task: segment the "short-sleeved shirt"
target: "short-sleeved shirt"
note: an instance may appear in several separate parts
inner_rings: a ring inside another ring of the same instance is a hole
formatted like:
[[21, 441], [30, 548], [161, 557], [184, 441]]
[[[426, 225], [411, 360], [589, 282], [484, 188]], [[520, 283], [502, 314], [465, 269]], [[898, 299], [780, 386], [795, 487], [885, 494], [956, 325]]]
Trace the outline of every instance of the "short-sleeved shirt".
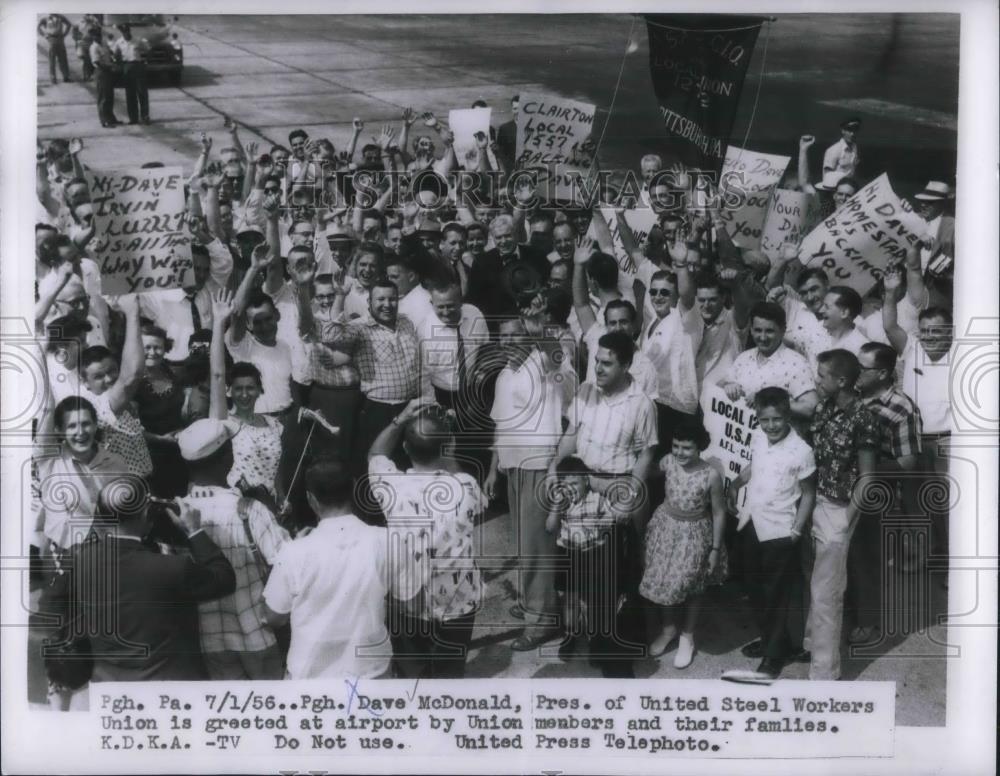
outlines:
[[902, 356], [903, 372], [901, 387], [904, 393], [913, 399], [920, 411], [924, 433], [950, 433], [952, 429], [952, 405], [951, 374], [952, 356], [950, 352], [937, 361], [932, 361], [917, 337], [911, 337]]
[[369, 400], [390, 404], [401, 403], [417, 397], [419, 382], [418, 339], [412, 322], [404, 317], [398, 317], [396, 328], [389, 328], [370, 318], [348, 323], [342, 322], [329, 325], [324, 332], [324, 343], [332, 348], [352, 355], [361, 380], [361, 390]]
[[696, 371], [699, 387], [716, 384], [720, 378], [724, 376], [738, 354], [742, 351], [748, 329], [747, 325], [741, 328], [736, 325], [732, 310], [724, 308], [714, 322], [704, 324], [701, 341], [695, 356]]
[[225, 344], [235, 362], [250, 362], [260, 369], [263, 391], [257, 399], [254, 410], [259, 413], [270, 413], [279, 412], [289, 407], [292, 403], [291, 385], [292, 373], [292, 357], [291, 350], [287, 344], [278, 339], [273, 346], [264, 345], [249, 332], [245, 332], [243, 338], [236, 344], [232, 338], [232, 327], [225, 334]]
[[580, 550], [603, 545], [610, 537], [613, 526], [622, 519], [627, 517], [627, 513], [615, 512], [605, 497], [595, 491], [589, 491], [580, 501], [569, 505], [562, 516], [557, 544], [562, 547], [571, 548]]
[[496, 426], [494, 444], [500, 469], [521, 468], [535, 470], [547, 468], [555, 454], [562, 431], [561, 421], [577, 389], [575, 374], [565, 361], [557, 371], [548, 372], [543, 368], [541, 355], [536, 348], [519, 367], [505, 366], [497, 378], [491, 416]]
[[247, 515], [250, 531], [264, 560], [273, 565], [283, 544], [290, 540], [287, 532], [279, 526], [268, 509], [257, 500], [243, 498], [237, 490], [213, 486], [197, 486], [191, 488], [188, 498], [189, 504], [200, 511], [202, 528], [220, 549], [232, 565], [236, 578], [236, 588], [233, 593], [198, 604], [202, 651], [207, 653], [226, 651], [249, 652], [261, 651], [276, 644], [273, 631], [264, 624], [263, 606], [264, 572], [251, 550], [241, 516], [241, 510]]
[[812, 449], [804, 442], [794, 429], [790, 429], [788, 434], [773, 445], [762, 432], [756, 432], [751, 447], [751, 476], [747, 486], [747, 496], [746, 509], [754, 525], [754, 529], [761, 542], [790, 536], [790, 531], [795, 522], [798, 502], [802, 495], [801, 482], [817, 471]]
[[391, 544], [401, 549], [402, 555], [393, 566], [391, 590], [394, 596], [404, 603], [412, 614], [423, 619], [440, 621], [459, 617], [476, 610], [482, 598], [481, 579], [474, 560], [473, 538], [475, 522], [486, 506], [486, 499], [475, 479], [466, 473], [401, 471], [385, 456], [376, 455], [368, 462], [372, 491], [386, 516]]
[[637, 384], [631, 381], [627, 388], [609, 396], [592, 383], [586, 383], [581, 386], [568, 411], [569, 425], [567, 433], [576, 433], [576, 453], [591, 470], [604, 474], [627, 474], [631, 472], [643, 451], [658, 444], [656, 414], [653, 403]]
[[792, 399], [797, 399], [806, 393], [815, 390], [815, 385], [809, 364], [805, 357], [782, 344], [768, 357], [761, 356], [757, 347], [740, 353], [734, 361], [728, 373], [722, 382], [733, 382], [741, 386], [748, 403], [752, 403], [757, 392], [766, 387], [780, 387], [787, 391]]
[[97, 411], [98, 425], [104, 436], [103, 445], [108, 451], [123, 458], [131, 474], [146, 478], [154, 469], [140, 421], [127, 407], [116, 413], [111, 407], [109, 392], [97, 395], [85, 388], [80, 388], [80, 395], [90, 401]]
[[903, 457], [915, 455], [921, 453], [921, 441], [922, 425], [919, 411], [912, 399], [896, 389], [890, 387], [877, 395], [863, 398], [864, 403], [877, 419], [882, 433], [881, 438], [880, 457], [885, 460], [893, 460]]
[[387, 586], [387, 529], [367, 525], [353, 515], [324, 516], [314, 530], [282, 545], [264, 592], [264, 597], [269, 608], [278, 613], [289, 613], [292, 635], [287, 662], [288, 677], [294, 679], [330, 678], [339, 681], [345, 677], [375, 678], [387, 671], [392, 652], [381, 645], [388, 645], [389, 637], [385, 623]]
[[860, 154], [857, 144], [849, 147], [843, 138], [836, 143], [827, 148], [824, 154], [823, 171], [835, 171], [841, 173], [845, 176], [855, 176], [860, 159]]
[[433, 313], [433, 309], [430, 296], [430, 292], [421, 285], [417, 285], [399, 300], [398, 315], [407, 317], [418, 328], [425, 317]]
[[818, 494], [830, 499], [842, 502], [850, 501], [859, 474], [858, 452], [865, 449], [878, 452], [881, 446], [881, 433], [875, 418], [857, 396], [847, 408], [838, 407], [835, 396], [821, 402], [817, 407], [811, 426], [815, 459], [818, 472], [817, 490]]
[[651, 360], [658, 378], [658, 389], [656, 401], [678, 411], [688, 414], [696, 414], [700, 395], [696, 364], [696, 354], [700, 346], [705, 322], [696, 306], [686, 311], [679, 305], [662, 319], [656, 319], [646, 327], [641, 340], [641, 351]]

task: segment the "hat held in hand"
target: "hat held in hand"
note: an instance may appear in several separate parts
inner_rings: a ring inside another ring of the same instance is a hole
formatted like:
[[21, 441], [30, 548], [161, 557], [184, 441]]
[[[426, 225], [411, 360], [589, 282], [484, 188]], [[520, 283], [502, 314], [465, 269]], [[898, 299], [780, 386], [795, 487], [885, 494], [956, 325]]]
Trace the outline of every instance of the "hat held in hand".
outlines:
[[947, 183], [939, 181], [929, 181], [925, 186], [923, 190], [914, 195], [914, 199], [925, 201], [936, 201], [952, 199], [955, 195], [954, 190]]
[[231, 419], [222, 420], [216, 419], [199, 419], [177, 434], [177, 441], [182, 458], [188, 461], [197, 461], [208, 457], [217, 451], [239, 431], [240, 426], [239, 422]]

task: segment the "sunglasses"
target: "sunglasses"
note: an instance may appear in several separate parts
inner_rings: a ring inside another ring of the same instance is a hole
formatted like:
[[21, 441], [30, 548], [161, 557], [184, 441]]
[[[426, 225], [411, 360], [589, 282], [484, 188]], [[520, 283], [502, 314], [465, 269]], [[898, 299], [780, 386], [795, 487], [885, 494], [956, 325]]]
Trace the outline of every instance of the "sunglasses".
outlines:
[[668, 289], [651, 289], [648, 294], [652, 297], [670, 297], [673, 292]]

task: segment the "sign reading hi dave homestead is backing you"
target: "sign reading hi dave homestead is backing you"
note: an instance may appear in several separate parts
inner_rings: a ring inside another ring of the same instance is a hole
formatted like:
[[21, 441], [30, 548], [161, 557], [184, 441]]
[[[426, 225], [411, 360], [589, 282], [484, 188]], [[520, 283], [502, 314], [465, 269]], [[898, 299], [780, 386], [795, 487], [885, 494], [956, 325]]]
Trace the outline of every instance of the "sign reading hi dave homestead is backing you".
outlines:
[[184, 179], [181, 169], [176, 167], [161, 167], [148, 169], [126, 169], [90, 173], [89, 180], [95, 212], [95, 254], [101, 273], [102, 293], [110, 296], [131, 293], [143, 293], [182, 287], [191, 269], [189, 239], [183, 230], [185, 215]]

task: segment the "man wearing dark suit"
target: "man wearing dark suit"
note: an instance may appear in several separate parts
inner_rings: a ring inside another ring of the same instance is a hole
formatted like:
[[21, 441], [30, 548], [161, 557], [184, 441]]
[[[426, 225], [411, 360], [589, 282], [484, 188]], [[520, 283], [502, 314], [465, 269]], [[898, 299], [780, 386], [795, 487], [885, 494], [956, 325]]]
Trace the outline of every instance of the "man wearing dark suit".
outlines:
[[515, 225], [510, 215], [500, 215], [492, 221], [490, 228], [496, 247], [475, 259], [470, 272], [467, 299], [468, 303], [478, 308], [486, 318], [491, 332], [495, 333], [498, 317], [525, 306], [522, 302], [534, 295], [530, 292], [539, 290], [546, 284], [549, 274], [550, 264], [545, 255], [527, 245], [517, 243], [514, 233]]
[[188, 536], [190, 555], [162, 555], [153, 543], [144, 540], [152, 528], [145, 485], [137, 480], [123, 478], [107, 484], [99, 494], [94, 537], [82, 545], [72, 558], [72, 569], [61, 577], [66, 580], [69, 630], [73, 638], [88, 637], [93, 658], [92, 682], [112, 681], [195, 680], [206, 678], [200, 650], [197, 603], [231, 593], [236, 587], [235, 573], [227, 558], [201, 528], [201, 514], [179, 501], [179, 514], [168, 511], [174, 523]]
[[508, 174], [514, 170], [516, 158], [516, 138], [517, 134], [516, 123], [516, 117], [519, 106], [519, 94], [511, 98], [512, 116], [510, 121], [499, 126], [496, 135], [496, 139], [500, 160]]

